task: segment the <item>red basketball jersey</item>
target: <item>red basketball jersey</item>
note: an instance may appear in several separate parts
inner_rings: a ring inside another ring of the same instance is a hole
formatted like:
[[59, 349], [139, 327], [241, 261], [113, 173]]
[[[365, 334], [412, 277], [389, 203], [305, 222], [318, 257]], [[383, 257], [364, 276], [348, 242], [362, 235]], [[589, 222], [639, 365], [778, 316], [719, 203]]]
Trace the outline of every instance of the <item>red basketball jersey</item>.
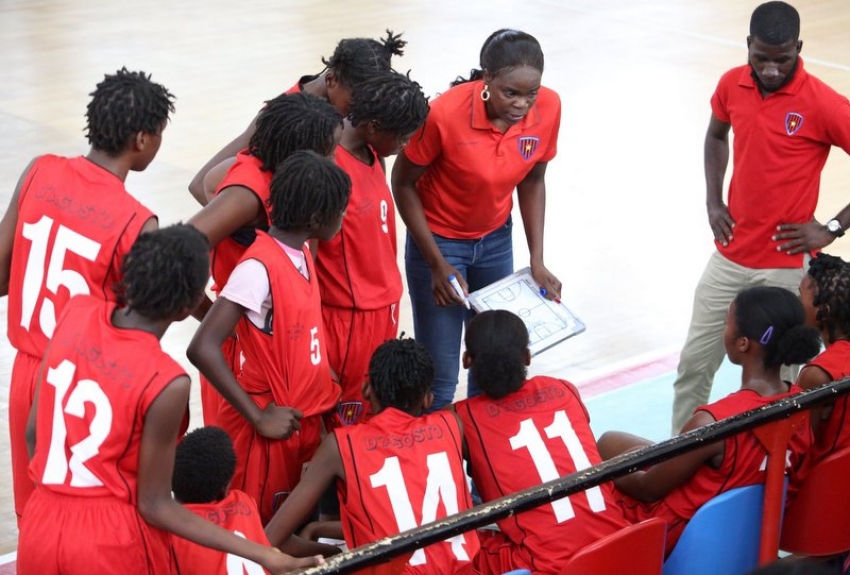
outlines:
[[311, 255], [305, 249], [305, 259], [309, 272], [309, 281], [296, 269], [282, 247], [265, 232], [259, 231], [256, 240], [245, 254], [244, 259], [256, 259], [266, 267], [272, 295], [272, 334], [258, 329], [246, 316], [239, 320], [236, 330], [245, 360], [238, 378], [241, 385], [249, 392], [271, 391], [276, 405], [297, 407], [305, 417], [325, 413], [337, 404], [340, 393], [339, 386], [332, 381], [323, 343], [324, 338], [319, 289]]
[[[172, 534], [170, 536], [172, 564], [172, 572], [181, 575], [264, 575], [268, 573], [260, 565], [244, 558], [206, 547]], [[269, 546], [269, 541], [264, 531], [256, 504], [250, 496], [239, 490], [230, 490], [227, 496], [220, 501], [204, 504], [183, 504], [186, 508], [210, 522], [253, 542]]]
[[[595, 465], [601, 462], [586, 410], [575, 387], [568, 382], [543, 375], [528, 380], [520, 389], [496, 401], [482, 395], [456, 403], [456, 411], [463, 424], [470, 457], [470, 472], [483, 500], [490, 501]], [[498, 524], [504, 535], [524, 551], [525, 564], [536, 573], [558, 573], [568, 558], [581, 548], [627, 525], [621, 510], [615, 501], [610, 482], [502, 520]]]
[[97, 497], [112, 496], [131, 504], [136, 502], [139, 451], [146, 412], [153, 401], [172, 381], [185, 374], [184, 369], [161, 349], [159, 340], [152, 334], [139, 330], [115, 328], [109, 320], [117, 304], [102, 301], [92, 296], [77, 296], [69, 302], [48, 349], [41, 377], [37, 416], [37, 447], [30, 465], [30, 478], [43, 489], [77, 497]]
[[121, 259], [130, 248], [146, 222], [153, 214], [127, 192], [122, 180], [84, 157], [67, 158], [46, 154], [37, 159], [22, 183], [19, 199], [18, 218], [10, 270], [8, 321], [8, 337], [17, 350], [38, 357], [42, 357], [63, 308], [71, 297], [78, 294], [91, 294], [102, 300], [115, 301], [114, 285], [119, 278]]
[[[268, 215], [269, 208], [270, 185], [274, 172], [262, 170], [262, 161], [245, 151], [237, 154], [235, 163], [229, 169], [216, 190], [216, 195], [228, 187], [237, 186], [244, 187], [253, 192], [262, 204]], [[256, 232], [252, 229], [246, 228], [229, 237], [225, 238], [212, 250], [211, 259], [211, 273], [216, 285], [220, 288], [224, 286], [236, 265], [253, 241]]]
[[[822, 425], [811, 451], [811, 459], [813, 463], [818, 461], [833, 451], [850, 446], [850, 424], [848, 424], [848, 397], [844, 395], [836, 400], [828, 418]], [[825, 351], [812, 360], [809, 365], [820, 367], [834, 380], [838, 380], [850, 375], [850, 342], [841, 340], [833, 343], [827, 347]]]
[[[393, 408], [387, 408], [364, 423], [335, 430], [346, 479], [338, 485], [341, 508], [341, 517], [346, 543], [354, 547], [438, 520], [472, 507], [463, 467], [460, 431], [456, 420], [450, 412], [441, 412], [415, 417]], [[415, 551], [404, 573], [427, 574], [448, 574], [468, 570], [479, 547], [477, 533], [471, 531]]]
[[375, 153], [370, 149], [373, 161], [371, 166], [364, 163], [342, 147], [337, 147], [336, 162], [350, 177], [352, 184], [351, 194], [340, 232], [332, 240], [319, 242], [317, 264], [323, 305], [364, 310], [379, 309], [398, 302], [402, 294], [402, 282], [397, 262], [395, 212], [392, 196], [386, 181], [386, 176]]

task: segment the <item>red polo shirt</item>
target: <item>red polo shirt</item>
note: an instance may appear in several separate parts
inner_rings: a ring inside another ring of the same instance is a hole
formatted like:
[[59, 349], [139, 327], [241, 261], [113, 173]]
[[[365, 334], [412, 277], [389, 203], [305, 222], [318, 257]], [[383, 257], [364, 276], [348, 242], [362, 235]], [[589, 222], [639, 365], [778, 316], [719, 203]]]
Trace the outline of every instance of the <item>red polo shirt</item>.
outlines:
[[403, 151], [413, 164], [429, 167], [416, 184], [430, 230], [441, 236], [457, 239], [475, 239], [490, 233], [505, 223], [511, 212], [513, 190], [537, 163], [549, 161], [555, 156], [561, 111], [559, 96], [553, 91], [541, 86], [535, 104], [524, 119], [502, 134], [488, 119], [484, 102], [480, 97], [484, 81], [475, 81], [459, 85], [442, 94], [432, 102], [427, 120]]
[[733, 170], [728, 197], [729, 210], [736, 224], [733, 233], [734, 238], [726, 248], [717, 243], [717, 249], [726, 257], [737, 264], [752, 268], [800, 268], [804, 262], [802, 253], [792, 256], [777, 251], [778, 242], [771, 239], [779, 224], [808, 222], [812, 219], [817, 204], [821, 173], [832, 146], [839, 146], [850, 154], [850, 101], [805, 71], [801, 58], [793, 80], [774, 93], [763, 98], [751, 75], [751, 67], [747, 65], [731, 69], [721, 79], [711, 100], [712, 112], [718, 120], [733, 125]]

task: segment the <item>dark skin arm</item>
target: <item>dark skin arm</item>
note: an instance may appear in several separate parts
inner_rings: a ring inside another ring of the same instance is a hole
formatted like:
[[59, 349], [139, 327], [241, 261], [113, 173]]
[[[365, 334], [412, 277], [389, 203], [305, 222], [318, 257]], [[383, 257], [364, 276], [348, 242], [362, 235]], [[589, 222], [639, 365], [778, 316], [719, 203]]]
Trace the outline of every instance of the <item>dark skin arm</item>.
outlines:
[[[662, 499], [674, 489], [687, 482], [704, 463], [716, 467], [722, 462], [725, 450], [724, 441], [719, 441], [660, 463], [642, 471], [638, 471], [613, 481], [615, 486], [624, 493], [642, 502], [652, 502]], [[651, 445], [651, 441], [621, 432], [605, 432], [598, 442], [600, 454], [604, 460]], [[683, 428], [683, 433], [705, 426], [715, 421], [707, 412], [698, 411]]]
[[[833, 381], [833, 379], [826, 371], [819, 367], [810, 365], [803, 368], [800, 372], [797, 379], [797, 385], [806, 390], [815, 388]], [[821, 404], [814, 406], [810, 409], [810, 421], [813, 433], [816, 438], [819, 438], [823, 422], [828, 419], [833, 409], [834, 403], [830, 402], [825, 404]]]
[[723, 199], [723, 187], [730, 154], [729, 149], [729, 133], [731, 129], [731, 124], [722, 122], [712, 115], [706, 133], [704, 147], [704, 166], [706, 185], [706, 201], [709, 223], [715, 238], [718, 242], [725, 246], [733, 240], [733, 229], [735, 224]]
[[15, 232], [18, 220], [18, 208], [20, 192], [24, 181], [36, 159], [32, 159], [19, 178], [12, 197], [5, 213], [0, 223], [0, 297], [8, 295], [11, 260], [15, 237]]
[[391, 177], [392, 191], [398, 210], [409, 232], [422, 254], [431, 271], [432, 277], [432, 290], [436, 304], [440, 306], [458, 305], [463, 303], [448, 280], [449, 275], [455, 275], [464, 292], [468, 296], [468, 285], [462, 275], [444, 259], [430, 231], [416, 186], [416, 182], [427, 171], [427, 166], [420, 166], [410, 161], [402, 151], [398, 155], [394, 164]]
[[290, 407], [280, 407], [271, 402], [266, 408], [261, 410], [246, 391], [240, 386], [229, 367], [221, 350], [222, 343], [233, 333], [237, 324], [245, 312], [245, 308], [224, 298], [219, 297], [201, 323], [187, 350], [187, 357], [204, 375], [219, 392], [254, 428], [260, 435], [272, 439], [286, 439], [300, 428], [301, 411]]
[[301, 531], [299, 536], [310, 541], [316, 541], [320, 538], [325, 538], [343, 540], [344, 536], [342, 526], [340, 521], [314, 521], [307, 524]]
[[[288, 548], [287, 543], [298, 528], [311, 514], [318, 504], [325, 491], [339, 478], [345, 482], [345, 474], [335, 434], [329, 434], [324, 438], [301, 480], [267, 525], [265, 530], [270, 542], [282, 548]], [[339, 549], [333, 546], [327, 545], [327, 556], [338, 553]]]
[[229, 186], [223, 190], [201, 210], [189, 219], [187, 223], [193, 226], [204, 234], [213, 248], [224, 239], [242, 227], [263, 225], [267, 224], [267, 217], [263, 206], [259, 198], [250, 190], [242, 186]]
[[[782, 224], [777, 227], [777, 232], [771, 239], [783, 242], [776, 248], [780, 251], [793, 254], [818, 250], [832, 243], [837, 237], [829, 232], [824, 224], [819, 223], [815, 218], [811, 222]], [[850, 203], [839, 212], [836, 218], [841, 223], [842, 229], [846, 230], [850, 223]]]
[[562, 284], [544, 265], [543, 254], [546, 189], [545, 184], [545, 175], [547, 163], [542, 162], [535, 165], [529, 173], [517, 186], [517, 192], [518, 200], [530, 254], [530, 264], [532, 275], [539, 286], [547, 291], [546, 299], [560, 299]]
[[234, 157], [239, 152], [247, 148], [256, 129], [256, 116], [245, 131], [225, 146], [210, 159], [199, 171], [193, 178], [188, 187], [191, 194], [201, 205], [206, 205], [207, 199], [204, 190], [204, 180], [208, 172], [224, 160]]
[[218, 187], [230, 168], [236, 162], [236, 157], [234, 156], [224, 160], [209, 170], [203, 179], [204, 195], [203, 205], [207, 205], [214, 197]]
[[243, 557], [260, 564], [272, 573], [282, 573], [319, 564], [322, 559], [317, 557], [297, 559], [281, 553], [277, 550], [237, 536], [189, 511], [171, 497], [171, 482], [176, 444], [179, 430], [189, 397], [190, 379], [184, 375], [173, 381], [152, 403], [146, 414], [139, 457], [138, 502], [139, 512], [147, 523], [207, 547]]

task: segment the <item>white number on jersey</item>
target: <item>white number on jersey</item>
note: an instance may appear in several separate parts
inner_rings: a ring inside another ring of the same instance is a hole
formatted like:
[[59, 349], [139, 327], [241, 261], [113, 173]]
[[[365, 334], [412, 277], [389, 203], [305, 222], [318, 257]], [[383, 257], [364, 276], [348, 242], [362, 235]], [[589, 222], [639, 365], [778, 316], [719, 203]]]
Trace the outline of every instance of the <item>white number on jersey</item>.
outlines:
[[[457, 514], [459, 510], [457, 488], [452, 475], [451, 468], [446, 451], [428, 455], [427, 460], [428, 473], [425, 493], [421, 509], [422, 525], [436, 521], [437, 508], [442, 501], [447, 515]], [[418, 527], [407, 487], [400, 466], [398, 457], [393, 456], [385, 459], [384, 465], [378, 472], [370, 476], [372, 488], [386, 487], [399, 532]], [[453, 552], [457, 560], [468, 561], [469, 557], [464, 547], [465, 541], [462, 533], [445, 540], [451, 543]], [[420, 548], [414, 552], [409, 562], [410, 565], [419, 565], [427, 563], [424, 550]]]
[[[99, 448], [110, 432], [113, 416], [111, 405], [107, 397], [97, 383], [92, 380], [80, 380], [68, 396], [76, 369], [73, 363], [65, 359], [58, 367], [49, 369], [45, 382], [54, 387], [53, 417], [52, 432], [48, 449], [47, 460], [42, 478], [43, 484], [63, 484], [70, 469], [72, 487], [96, 487], [104, 484], [83, 464], [98, 454]], [[89, 436], [70, 447], [71, 458], [67, 461], [65, 447], [67, 436], [65, 413], [82, 419], [85, 415], [85, 403], [93, 405], [96, 413], [89, 424]], [[63, 409], [63, 403], [67, 394], [69, 399]]]
[[310, 354], [311, 363], [314, 365], [319, 365], [321, 361], [321, 357], [320, 342], [318, 335], [318, 327], [313, 327], [310, 331], [310, 339], [311, 337], [310, 346], [311, 351]]
[[388, 204], [386, 200], [381, 200], [380, 204], [380, 208], [381, 228], [384, 233], [389, 233], [388, 222]]
[[[63, 268], [67, 251], [92, 261], [96, 259], [101, 247], [100, 244], [60, 224], [48, 258], [49, 239], [54, 223], [53, 219], [47, 216], [43, 216], [36, 224], [23, 223], [21, 235], [32, 243], [24, 274], [22, 300], [21, 326], [26, 329], [31, 329], [32, 318], [42, 286], [56, 295], [61, 286], [66, 286], [71, 296], [91, 293], [84, 278], [79, 272]], [[56, 322], [56, 312], [54, 302], [48, 298], [43, 301], [39, 318], [39, 327], [48, 338], [52, 337]], [[49, 260], [45, 282], [45, 264]]]
[[[261, 566], [252, 561], [233, 554], [227, 554], [226, 559], [226, 571], [227, 575], [265, 575], [265, 572]], [[232, 532], [237, 536], [246, 539], [243, 533], [237, 531]]]
[[[518, 434], [510, 438], [511, 447], [515, 450], [527, 448], [542, 483], [557, 479], [560, 475], [542, 437], [531, 418], [522, 421]], [[590, 467], [589, 459], [565, 412], [561, 410], [554, 414], [553, 423], [543, 430], [549, 439], [561, 438], [578, 472]], [[573, 496], [577, 497], [586, 496], [592, 512], [605, 511], [605, 502], [600, 488], [596, 486]], [[557, 522], [560, 523], [573, 518], [575, 513], [568, 497], [551, 502]]]

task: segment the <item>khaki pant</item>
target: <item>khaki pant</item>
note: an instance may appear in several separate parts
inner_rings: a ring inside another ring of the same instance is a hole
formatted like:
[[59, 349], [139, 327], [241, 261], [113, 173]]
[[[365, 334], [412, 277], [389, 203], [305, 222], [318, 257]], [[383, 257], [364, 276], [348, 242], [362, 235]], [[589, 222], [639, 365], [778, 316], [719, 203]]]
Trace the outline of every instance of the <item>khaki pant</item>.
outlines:
[[[738, 292], [746, 288], [757, 286], [773, 286], [786, 288], [797, 295], [800, 282], [808, 265], [808, 256], [804, 262], [804, 268], [754, 269], [735, 264], [716, 251], [710, 259], [695, 291], [692, 317], [686, 341], [681, 354], [674, 389], [672, 431], [675, 436], [690, 418], [696, 408], [707, 403], [715, 375], [725, 356], [723, 336], [728, 308]], [[798, 367], [783, 369], [783, 379], [794, 381]]]

